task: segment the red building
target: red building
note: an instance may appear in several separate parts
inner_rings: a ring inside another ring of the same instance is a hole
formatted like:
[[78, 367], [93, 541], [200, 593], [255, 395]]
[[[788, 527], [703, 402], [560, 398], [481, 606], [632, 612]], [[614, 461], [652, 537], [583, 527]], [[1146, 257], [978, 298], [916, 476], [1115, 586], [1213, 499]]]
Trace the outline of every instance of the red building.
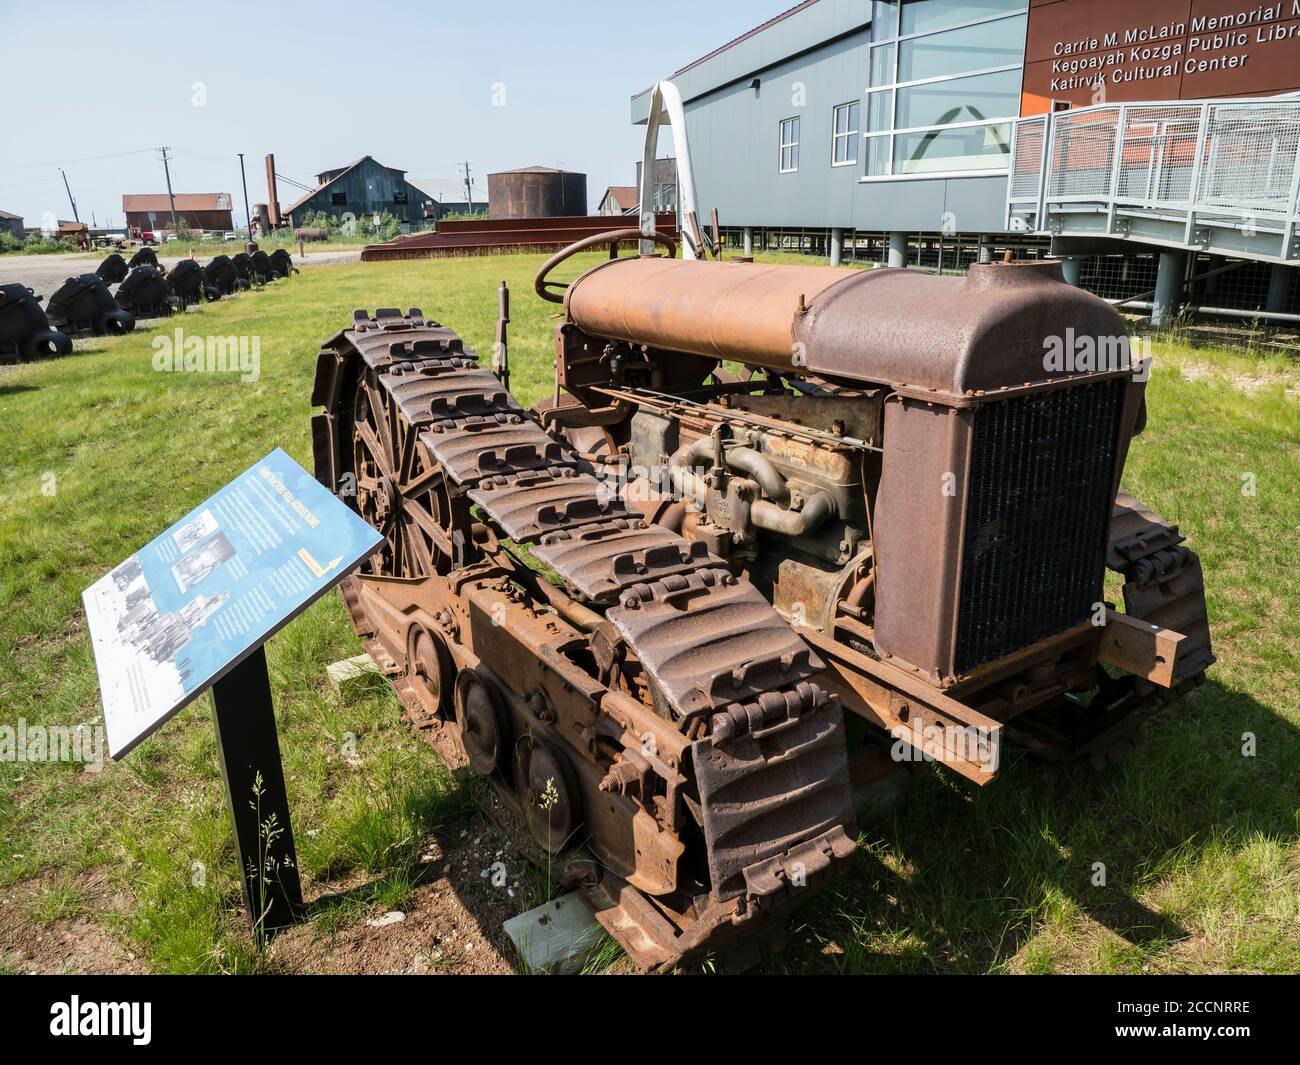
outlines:
[[225, 231], [234, 229], [232, 199], [230, 193], [175, 194], [173, 198], [163, 194], [127, 194], [121, 197], [127, 226], [147, 230], [171, 229], [172, 223], [172, 199], [177, 219], [182, 219], [194, 230]]

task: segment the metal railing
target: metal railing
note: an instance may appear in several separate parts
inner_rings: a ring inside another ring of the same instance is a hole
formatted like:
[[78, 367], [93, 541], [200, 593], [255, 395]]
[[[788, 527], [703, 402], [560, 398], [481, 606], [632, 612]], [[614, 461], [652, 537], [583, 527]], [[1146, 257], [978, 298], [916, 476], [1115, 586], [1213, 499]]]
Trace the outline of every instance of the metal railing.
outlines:
[[1008, 187], [1007, 226], [1009, 230], [1098, 237], [1116, 237], [1284, 261], [1300, 260], [1300, 99], [1295, 96], [1186, 102], [1107, 104], [1021, 119], [1014, 126]]

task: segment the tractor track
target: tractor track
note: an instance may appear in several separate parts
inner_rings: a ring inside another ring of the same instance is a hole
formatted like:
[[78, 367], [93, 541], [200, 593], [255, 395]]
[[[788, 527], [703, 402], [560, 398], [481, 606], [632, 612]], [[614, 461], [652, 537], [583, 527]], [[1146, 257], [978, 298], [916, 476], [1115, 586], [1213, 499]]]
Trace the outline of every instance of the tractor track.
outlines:
[[[759, 591], [698, 544], [648, 522], [605, 489], [590, 465], [542, 429], [455, 333], [415, 311], [357, 312], [352, 326], [324, 344], [312, 403], [325, 409], [313, 422], [318, 477], [386, 536], [386, 543], [350, 582], [455, 576], [463, 565], [469, 515], [527, 549], [561, 579], [572, 599], [599, 617], [606, 641], [639, 663], [658, 714], [691, 739], [693, 783], [714, 895], [756, 902], [786, 893], [784, 864], [798, 857], [801, 875], [821, 875], [852, 853], [852, 818], [841, 709], [812, 679], [824, 666]], [[392, 660], [371, 640], [366, 644], [410, 706], [418, 662]], [[354, 623], [363, 637], [374, 634], [385, 622], [367, 614], [357, 586], [343, 589]], [[492, 667], [509, 678], [508, 663]]]

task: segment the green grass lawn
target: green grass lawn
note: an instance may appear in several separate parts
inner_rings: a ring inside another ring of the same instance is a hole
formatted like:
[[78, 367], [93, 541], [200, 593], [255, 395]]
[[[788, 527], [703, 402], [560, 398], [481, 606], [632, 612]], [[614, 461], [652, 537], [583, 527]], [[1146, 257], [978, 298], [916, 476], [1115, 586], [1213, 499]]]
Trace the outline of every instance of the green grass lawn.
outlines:
[[[943, 772], [924, 776], [896, 818], [866, 828], [855, 875], [838, 881], [795, 918], [791, 948], [767, 962], [772, 971], [1300, 971], [1300, 709], [1297, 705], [1300, 422], [1296, 364], [1157, 344], [1147, 433], [1134, 444], [1126, 487], [1187, 533], [1204, 560], [1218, 663], [1207, 685], [1157, 724], [1131, 759], [1104, 772], [1054, 769], [1012, 752], [999, 781], [977, 793]], [[322, 267], [115, 340], [96, 339], [67, 359], [0, 372], [5, 445], [0, 467], [0, 723], [94, 724], [99, 716], [96, 676], [79, 597], [83, 588], [276, 445], [310, 469], [309, 396], [318, 343], [347, 325], [354, 307], [413, 306], [457, 329], [483, 355], [491, 352], [499, 281], [512, 285], [512, 387], [525, 404], [551, 391], [553, 311], [530, 293], [540, 255], [491, 258]], [[78, 917], [96, 924], [160, 971], [255, 971], [273, 966], [247, 935], [209, 715], [200, 701], [122, 762], [88, 774], [77, 765], [0, 762], [0, 896], [21, 897], [32, 930]], [[427, 834], [467, 816], [468, 792], [399, 721], [397, 702], [381, 682], [337, 694], [325, 681], [324, 665], [359, 651], [339, 599], [330, 595], [268, 645], [295, 831], [308, 894], [360, 884], [360, 905], [398, 906], [411, 888]], [[151, 340], [180, 326], [193, 333], [260, 337], [260, 379], [242, 384], [236, 374], [154, 373]], [[1255, 734], [1255, 757], [1242, 757], [1243, 733]], [[1094, 886], [1096, 863], [1105, 863], [1105, 886]]]

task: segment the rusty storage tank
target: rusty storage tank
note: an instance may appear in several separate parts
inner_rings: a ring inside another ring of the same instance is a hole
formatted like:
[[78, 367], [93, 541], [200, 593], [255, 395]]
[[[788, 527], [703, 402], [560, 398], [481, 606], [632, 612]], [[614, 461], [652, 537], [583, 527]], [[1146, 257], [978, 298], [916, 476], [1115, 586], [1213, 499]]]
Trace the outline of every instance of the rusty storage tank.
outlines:
[[489, 218], [524, 218], [584, 215], [588, 214], [586, 180], [586, 174], [538, 166], [488, 174], [489, 204]]

